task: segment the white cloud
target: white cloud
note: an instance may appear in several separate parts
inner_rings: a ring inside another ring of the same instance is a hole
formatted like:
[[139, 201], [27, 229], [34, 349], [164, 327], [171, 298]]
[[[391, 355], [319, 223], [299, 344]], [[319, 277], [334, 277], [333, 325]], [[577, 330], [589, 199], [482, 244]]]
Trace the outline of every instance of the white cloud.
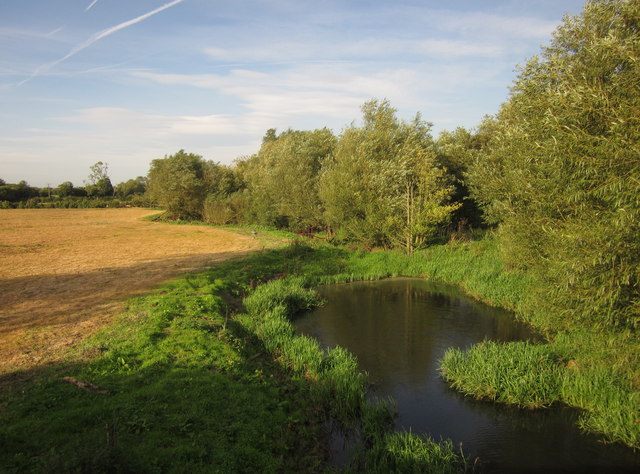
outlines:
[[424, 38], [408, 39], [385, 39], [369, 38], [352, 42], [324, 43], [320, 45], [316, 43], [292, 42], [277, 42], [266, 45], [247, 45], [225, 49], [216, 47], [204, 49], [204, 53], [213, 59], [233, 63], [299, 64], [303, 62], [313, 63], [334, 62], [354, 62], [403, 60], [424, 60], [428, 58], [441, 58], [457, 59], [463, 57], [497, 58], [505, 55], [507, 51], [503, 44], [492, 42]]
[[494, 37], [522, 39], [547, 39], [556, 28], [561, 21], [549, 21], [538, 18], [505, 16], [476, 12], [463, 14], [452, 14], [442, 15], [439, 19], [440, 27], [446, 29], [465, 34], [475, 34], [484, 37]]

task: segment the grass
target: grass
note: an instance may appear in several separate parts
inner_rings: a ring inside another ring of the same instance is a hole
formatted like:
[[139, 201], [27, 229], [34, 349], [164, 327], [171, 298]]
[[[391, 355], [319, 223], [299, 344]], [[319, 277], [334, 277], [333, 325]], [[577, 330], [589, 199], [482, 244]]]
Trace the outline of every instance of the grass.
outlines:
[[259, 287], [245, 299], [245, 307], [248, 314], [241, 317], [245, 324], [260, 337], [267, 349], [275, 354], [280, 364], [297, 376], [312, 383], [311, 399], [319, 406], [325, 407], [327, 416], [337, 423], [345, 432], [356, 431], [361, 444], [358, 455], [353, 459], [348, 469], [358, 472], [463, 472], [466, 460], [459, 454], [453, 451], [451, 443], [445, 442], [441, 443], [409, 433], [392, 433], [393, 407], [389, 402], [380, 400], [368, 400], [367, 395], [368, 379], [366, 374], [360, 371], [356, 360], [348, 351], [340, 347], [323, 350], [315, 339], [295, 334], [290, 320], [298, 312], [318, 304], [319, 300], [313, 291], [308, 288], [308, 280], [297, 275], [269, 282]]
[[583, 410], [579, 423], [584, 430], [601, 434], [606, 441], [623, 443], [633, 447], [640, 447], [640, 430], [637, 425], [640, 414], [640, 394], [624, 373], [601, 362], [587, 366], [583, 361], [589, 360], [588, 356], [580, 357], [571, 350], [576, 347], [576, 341], [569, 345], [561, 341], [565, 335], [556, 341], [546, 344], [533, 344], [526, 342], [515, 342], [500, 344], [488, 341], [474, 346], [470, 350], [448, 349], [442, 361], [442, 374], [453, 388], [473, 397], [529, 408], [539, 408], [561, 403]]
[[[318, 284], [400, 276], [418, 276], [456, 284], [482, 300], [519, 311], [524, 318], [526, 287], [532, 283], [523, 276], [504, 270], [492, 238], [433, 248], [410, 256], [394, 252], [368, 252], [294, 242], [284, 248], [265, 250], [174, 281], [145, 297], [134, 300], [119, 322], [85, 343], [79, 350], [86, 362], [44, 368], [35, 381], [0, 395], [0, 472], [90, 471], [180, 472], [318, 472], [326, 470], [326, 419], [335, 420], [344, 430], [357, 433], [362, 445], [347, 470], [358, 472], [459, 472], [465, 469], [465, 460], [447, 441], [437, 442], [408, 433], [392, 432], [393, 404], [367, 398], [367, 375], [359, 371], [354, 357], [341, 347], [324, 351], [315, 340], [295, 334], [290, 322], [296, 313], [321, 303], [312, 288]], [[554, 334], [546, 344], [484, 342], [466, 352], [450, 350], [443, 361], [443, 375], [458, 389], [471, 395], [534, 408], [563, 403], [583, 409], [582, 428], [601, 433], [605, 439], [638, 446], [638, 391], [635, 379], [637, 339], [633, 334], [602, 334], [596, 338], [587, 330]], [[60, 382], [64, 375], [87, 381], [113, 393], [105, 395]]]
[[[205, 272], [188, 275], [162, 287], [150, 295], [130, 301], [128, 310], [115, 324], [84, 343], [67, 363], [41, 369], [28, 384], [17, 385], [0, 393], [0, 472], [133, 472], [281, 472], [326, 470], [327, 418], [335, 419], [344, 429], [359, 433], [365, 453], [374, 452], [391, 435], [392, 405], [366, 400], [367, 376], [359, 371], [354, 357], [341, 347], [324, 352], [315, 340], [295, 335], [289, 320], [295, 313], [320, 303], [312, 287], [326, 275], [354, 264], [352, 275], [367, 268], [354, 268], [365, 255], [328, 247], [312, 248], [296, 242], [286, 248], [267, 250], [216, 266]], [[82, 389], [61, 380], [69, 376], [109, 391], [110, 395]], [[361, 455], [353, 469], [372, 464]], [[419, 458], [414, 465], [424, 467], [426, 460]]]
[[[84, 345], [83, 351], [99, 354], [87, 365], [52, 368], [37, 381], [15, 393], [4, 394], [0, 438], [0, 472], [62, 472], [75, 471], [98, 472], [205, 472], [214, 468], [219, 472], [281, 472], [307, 468], [320, 470], [323, 436], [314, 406], [308, 403], [308, 386], [290, 378], [265, 352], [257, 338], [226, 316], [229, 307], [224, 298], [237, 289], [236, 284], [202, 273], [179, 280], [151, 296], [134, 301], [119, 323]], [[60, 382], [64, 375], [87, 381], [113, 393], [107, 396]]]

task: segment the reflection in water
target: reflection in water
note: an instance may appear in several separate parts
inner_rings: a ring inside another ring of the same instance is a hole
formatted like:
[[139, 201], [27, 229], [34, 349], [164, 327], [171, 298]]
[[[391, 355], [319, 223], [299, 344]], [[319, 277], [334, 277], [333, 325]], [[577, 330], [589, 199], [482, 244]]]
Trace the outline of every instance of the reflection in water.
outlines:
[[469, 399], [448, 388], [437, 372], [438, 362], [448, 347], [463, 348], [486, 339], [508, 341], [539, 338], [525, 326], [514, 321], [510, 313], [478, 303], [466, 297], [453, 287], [416, 279], [395, 279], [375, 282], [364, 282], [324, 287], [319, 291], [328, 303], [294, 322], [298, 331], [316, 338], [326, 347], [341, 345], [357, 356], [361, 369], [368, 371], [375, 395], [395, 398], [398, 408], [397, 427], [418, 433], [429, 434], [436, 439], [449, 437], [455, 444], [462, 443], [465, 454], [472, 458], [479, 457], [485, 472], [549, 471], [558, 472], [612, 472], [631, 471], [640, 468], [640, 455], [625, 447], [600, 445], [593, 437], [581, 435], [575, 425], [576, 411], [568, 409], [527, 411]]

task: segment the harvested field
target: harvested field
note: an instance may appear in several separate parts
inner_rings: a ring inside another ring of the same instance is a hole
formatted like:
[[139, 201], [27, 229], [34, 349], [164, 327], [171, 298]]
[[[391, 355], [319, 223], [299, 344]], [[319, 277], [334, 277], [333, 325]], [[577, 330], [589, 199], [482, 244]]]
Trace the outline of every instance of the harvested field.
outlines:
[[241, 255], [261, 247], [260, 241], [250, 237], [204, 226], [174, 225], [145, 221], [140, 218], [158, 212], [141, 209], [82, 209], [44, 210], [0, 210], [0, 374], [22, 371], [61, 360], [66, 356], [70, 347], [110, 322], [114, 315], [124, 310], [124, 302], [130, 297], [144, 293], [181, 274], [205, 268], [213, 263]]

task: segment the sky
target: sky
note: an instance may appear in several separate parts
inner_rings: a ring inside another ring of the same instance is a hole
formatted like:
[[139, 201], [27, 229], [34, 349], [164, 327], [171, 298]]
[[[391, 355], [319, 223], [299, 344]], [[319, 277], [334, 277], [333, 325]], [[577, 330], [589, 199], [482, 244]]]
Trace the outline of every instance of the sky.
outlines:
[[24, 180], [34, 186], [55, 186], [67, 180], [82, 186], [93, 163], [107, 162], [113, 184], [147, 174], [151, 161], [184, 150], [224, 164], [257, 152], [266, 130], [331, 128], [336, 134], [361, 118], [360, 106], [369, 99], [388, 99], [400, 118], [410, 120], [418, 113], [433, 126], [433, 135], [461, 126], [472, 129], [488, 114], [495, 114], [506, 100], [519, 66], [546, 45], [565, 14], [576, 15], [582, 11], [583, 0], [165, 0], [0, 0], [0, 177], [10, 184]]

